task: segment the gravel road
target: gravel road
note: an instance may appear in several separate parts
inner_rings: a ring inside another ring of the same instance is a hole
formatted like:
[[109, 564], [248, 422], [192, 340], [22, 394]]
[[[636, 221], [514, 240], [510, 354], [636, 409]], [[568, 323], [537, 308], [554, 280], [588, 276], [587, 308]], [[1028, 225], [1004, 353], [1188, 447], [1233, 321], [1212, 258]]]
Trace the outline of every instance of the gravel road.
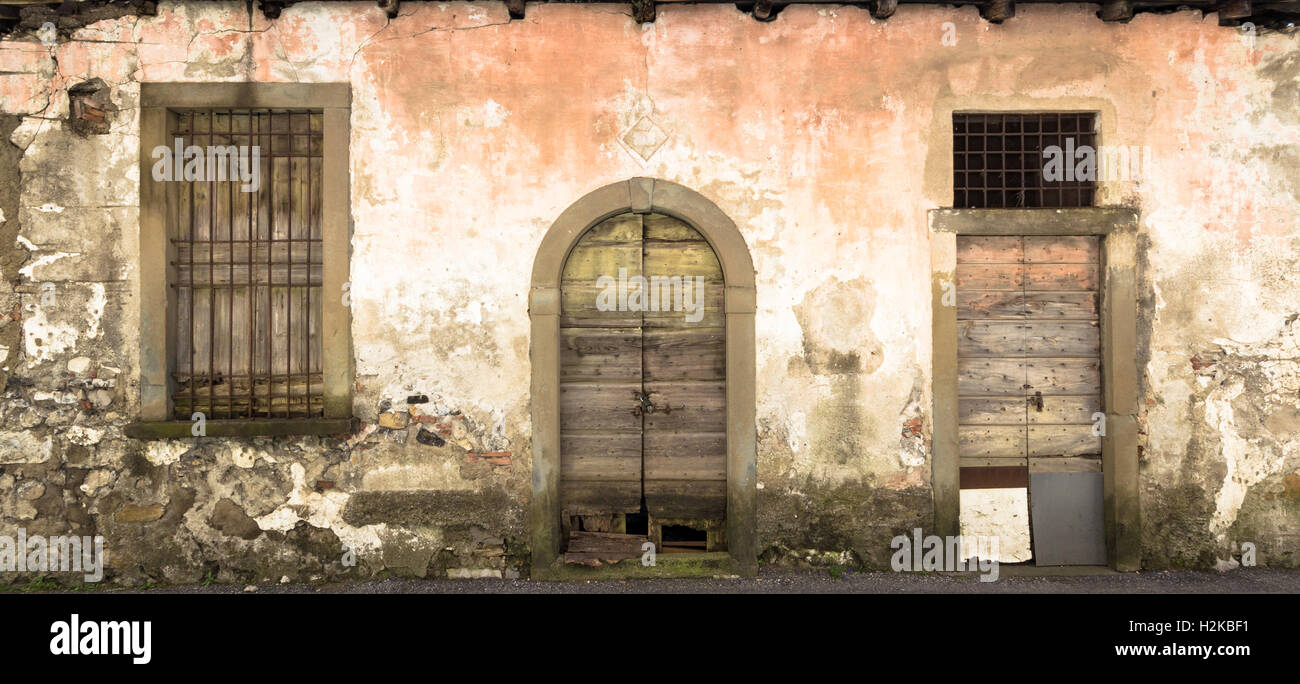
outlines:
[[948, 593], [1013, 594], [1059, 593], [1149, 594], [1268, 593], [1300, 594], [1300, 571], [1252, 569], [1228, 572], [1176, 571], [1128, 573], [1098, 572], [1074, 576], [1040, 576], [1041, 571], [1026, 569], [1025, 574], [1038, 576], [1017, 576], [1022, 569], [1005, 569], [997, 582], [980, 582], [974, 574], [938, 574], [881, 572], [859, 573], [847, 571], [838, 579], [826, 571], [796, 571], [764, 567], [757, 578], [726, 578], [611, 580], [575, 582], [485, 579], [461, 580], [434, 579], [426, 580], [394, 579], [343, 584], [312, 585], [300, 584], [263, 584], [253, 590], [241, 585], [179, 586], [137, 590], [109, 590], [103, 593], [296, 594], [760, 594]]

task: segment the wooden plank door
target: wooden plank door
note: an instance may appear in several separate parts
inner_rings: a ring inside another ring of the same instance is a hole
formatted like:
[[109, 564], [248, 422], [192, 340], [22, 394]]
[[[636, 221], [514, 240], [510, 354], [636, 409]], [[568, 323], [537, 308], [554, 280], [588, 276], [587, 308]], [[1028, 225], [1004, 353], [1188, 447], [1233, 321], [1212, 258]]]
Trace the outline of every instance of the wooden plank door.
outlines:
[[[644, 313], [643, 387], [655, 409], [644, 414], [644, 486], [647, 510], [654, 520], [664, 524], [693, 523], [699, 527], [717, 527], [726, 513], [725, 322], [723, 308], [724, 285], [720, 263], [706, 240], [689, 225], [666, 215], [650, 214], [644, 217], [643, 263], [652, 291], [658, 288], [659, 302]], [[672, 289], [670, 306], [663, 300]]]
[[1101, 454], [1104, 418], [1101, 394], [1099, 306], [1101, 238], [1093, 236], [1064, 237], [1027, 236], [1023, 239], [1024, 251], [1027, 337], [1027, 395], [1029, 399], [1027, 439], [1030, 515], [1036, 565], [1104, 565], [1107, 560]]
[[1102, 411], [1100, 379], [1100, 344], [1098, 310], [1100, 241], [1097, 237], [1028, 236], [957, 237], [958, 364], [959, 368], [959, 455], [962, 467], [1031, 466], [1055, 470], [1100, 469], [1101, 437], [1094, 433], [1094, 414]]
[[561, 279], [560, 379], [561, 505], [566, 516], [636, 513], [642, 508], [642, 417], [634, 411], [642, 384], [642, 313], [601, 306], [602, 276], [631, 278], [642, 275], [642, 223], [640, 215], [626, 214], [609, 219], [588, 230], [569, 255]]
[[[642, 502], [655, 524], [693, 524], [720, 531], [726, 508], [725, 325], [723, 310], [724, 286], [720, 264], [704, 237], [686, 224], [669, 216], [625, 214], [604, 221], [582, 237], [568, 258], [561, 282], [561, 500], [565, 516], [597, 516], [641, 512]], [[607, 294], [611, 279], [617, 284], [619, 310], [609, 310], [609, 297], [600, 305], [602, 291]]]

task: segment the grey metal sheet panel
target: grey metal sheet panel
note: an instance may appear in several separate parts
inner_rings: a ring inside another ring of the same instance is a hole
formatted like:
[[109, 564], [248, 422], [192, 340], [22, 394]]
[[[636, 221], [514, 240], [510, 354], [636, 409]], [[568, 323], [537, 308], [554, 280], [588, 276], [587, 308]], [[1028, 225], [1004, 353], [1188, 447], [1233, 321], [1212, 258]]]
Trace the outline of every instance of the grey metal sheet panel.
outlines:
[[1107, 565], [1102, 484], [1102, 474], [1094, 472], [1063, 472], [1059, 473], [1031, 473], [1030, 478], [1030, 502], [1035, 564], [1041, 566], [1078, 565]]

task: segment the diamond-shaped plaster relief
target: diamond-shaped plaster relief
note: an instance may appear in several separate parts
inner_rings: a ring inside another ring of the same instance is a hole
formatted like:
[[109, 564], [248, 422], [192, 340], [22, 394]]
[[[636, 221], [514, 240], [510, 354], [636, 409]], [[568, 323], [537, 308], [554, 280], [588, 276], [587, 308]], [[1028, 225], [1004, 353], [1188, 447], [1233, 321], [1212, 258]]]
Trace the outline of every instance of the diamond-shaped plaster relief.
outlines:
[[667, 133], [647, 116], [643, 116], [622, 135], [621, 140], [628, 149], [647, 162], [668, 139]]

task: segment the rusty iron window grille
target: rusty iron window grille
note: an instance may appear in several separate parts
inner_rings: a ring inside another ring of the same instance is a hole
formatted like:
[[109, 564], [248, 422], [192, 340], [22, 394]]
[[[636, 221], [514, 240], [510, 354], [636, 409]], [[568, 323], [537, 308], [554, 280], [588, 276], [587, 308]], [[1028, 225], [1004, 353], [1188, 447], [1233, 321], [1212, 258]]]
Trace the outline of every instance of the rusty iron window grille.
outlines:
[[[1043, 151], [1052, 145], [1077, 150], [1086, 145], [1097, 151], [1096, 114], [1083, 112], [1058, 112], [1054, 113], [953, 113], [953, 166], [954, 208], [1052, 208], [1093, 206], [1097, 183], [1092, 179], [1048, 180], [1043, 175], [1048, 160]], [[1074, 164], [1076, 160], [1066, 157], [1064, 164]]]
[[219, 109], [172, 110], [167, 141], [181, 140], [184, 146], [258, 148], [260, 184], [246, 192], [243, 179], [179, 181], [170, 237], [169, 262], [177, 311], [173, 363], [173, 412], [176, 419], [189, 420], [197, 412], [207, 419], [314, 418], [323, 416], [321, 312], [323, 252], [321, 202], [323, 171], [323, 113], [319, 110]]

